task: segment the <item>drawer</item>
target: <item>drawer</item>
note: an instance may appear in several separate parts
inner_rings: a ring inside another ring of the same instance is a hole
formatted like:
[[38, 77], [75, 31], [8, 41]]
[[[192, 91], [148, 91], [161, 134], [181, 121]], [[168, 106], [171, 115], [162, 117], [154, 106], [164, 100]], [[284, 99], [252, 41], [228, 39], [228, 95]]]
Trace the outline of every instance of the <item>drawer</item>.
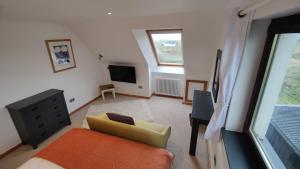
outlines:
[[41, 132], [43, 130], [47, 130], [52, 126], [51, 124], [53, 123], [50, 118], [51, 117], [45, 117], [44, 119], [28, 122], [26, 127], [28, 131], [32, 135], [36, 135], [36, 133]]
[[46, 106], [46, 102], [42, 102], [37, 104], [36, 104], [28, 107], [22, 110], [20, 111], [22, 111], [22, 115], [25, 117], [33, 117], [43, 113], [47, 107]]
[[46, 100], [47, 104], [47, 106], [51, 106], [55, 105], [59, 103], [62, 103], [63, 101], [63, 95], [62, 94], [59, 94], [52, 96]]
[[55, 112], [60, 111], [65, 109], [65, 105], [61, 103], [56, 103], [58, 104], [55, 104], [47, 108], [49, 109], [47, 111], [51, 116], [53, 112]]
[[54, 106], [53, 106], [50, 108], [49, 109], [47, 112], [47, 118], [51, 118], [51, 119], [57, 116], [67, 115], [65, 114], [67, 114], [66, 110], [65, 105], [59, 104]]
[[41, 130], [38, 132], [34, 134], [36, 135], [32, 135], [31, 139], [31, 143], [33, 147], [35, 147], [40, 143], [49, 137], [51, 134], [48, 130], [44, 129], [46, 130]]
[[68, 120], [70, 119], [65, 119], [67, 118], [63, 119], [59, 119], [56, 123], [58, 127], [58, 128], [62, 128], [63, 127], [71, 124], [72, 123]]
[[40, 122], [41, 121], [47, 121], [47, 119], [52, 117], [55, 116], [56, 112], [61, 112], [65, 109], [65, 105], [61, 104], [58, 104], [54, 105], [45, 109], [45, 110], [31, 112], [26, 114], [28, 115], [25, 118], [25, 119], [28, 123], [32, 123], [35, 124]]
[[38, 125], [32, 128], [32, 131], [30, 131], [30, 142], [34, 149], [35, 148], [36, 148], [38, 144], [39, 144], [48, 138], [54, 133], [65, 126], [69, 125], [71, 123], [67, 120], [62, 119], [64, 118], [59, 119], [61, 118], [57, 119], [59, 120], [49, 119], [45, 125]]
[[56, 116], [52, 119], [57, 122], [62, 121], [69, 121], [69, 117], [68, 114], [67, 114], [64, 112], [56, 112], [55, 115]]
[[70, 124], [70, 119], [68, 115], [69, 114], [67, 114], [64, 112], [56, 112], [54, 118], [53, 116], [52, 121], [56, 127], [57, 126], [58, 128], [62, 128], [60, 127], [68, 125]]
[[60, 124], [59, 122], [62, 121], [68, 121], [69, 118], [65, 111], [63, 109], [59, 111], [51, 111], [43, 114], [37, 115], [26, 123], [27, 127], [27, 128], [31, 134], [31, 135], [35, 135], [42, 130], [46, 130], [50, 131], [50, 134], [53, 130], [53, 132], [59, 129], [61, 125]]
[[30, 131], [32, 135], [35, 135], [40, 132], [47, 129], [49, 125], [46, 123], [48, 122], [42, 121], [38, 122], [35, 122], [33, 125], [33, 123], [29, 126], [27, 127], [32, 131]]
[[35, 144], [38, 144], [49, 137], [50, 136], [56, 131], [59, 129], [55, 126], [55, 125], [52, 120], [48, 120], [48, 121], [41, 122], [34, 125], [31, 125], [30, 132], [31, 137]]
[[54, 120], [63, 119], [65, 119], [67, 115], [66, 114], [64, 111], [56, 111], [58, 112], [53, 112], [53, 116], [51, 117], [54, 117]]
[[34, 114], [33, 113], [31, 117], [26, 117], [26, 121], [24, 121], [28, 124], [26, 125], [34, 125], [39, 123], [43, 121], [46, 121], [44, 120], [48, 117], [47, 116], [46, 112], [38, 112]]

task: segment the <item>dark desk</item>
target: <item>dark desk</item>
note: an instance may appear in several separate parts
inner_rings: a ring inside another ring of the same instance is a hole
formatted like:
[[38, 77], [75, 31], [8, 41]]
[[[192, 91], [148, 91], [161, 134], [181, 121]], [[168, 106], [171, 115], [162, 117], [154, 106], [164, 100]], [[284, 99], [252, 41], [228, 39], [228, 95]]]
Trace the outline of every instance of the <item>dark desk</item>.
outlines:
[[191, 117], [192, 119], [192, 128], [189, 153], [191, 155], [195, 155], [196, 148], [197, 142], [198, 132], [199, 126], [200, 124], [204, 125], [208, 125], [214, 110], [212, 101], [211, 94], [210, 92], [204, 91], [195, 90], [194, 92], [193, 101], [193, 105]]

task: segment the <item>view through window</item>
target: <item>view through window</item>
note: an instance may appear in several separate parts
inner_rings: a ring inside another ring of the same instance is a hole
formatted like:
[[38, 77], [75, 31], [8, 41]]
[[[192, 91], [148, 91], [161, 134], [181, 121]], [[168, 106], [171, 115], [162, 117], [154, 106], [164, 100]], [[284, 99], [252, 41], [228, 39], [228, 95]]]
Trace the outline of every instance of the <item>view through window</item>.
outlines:
[[148, 30], [147, 32], [155, 55], [158, 63], [158, 65], [170, 65], [168, 66], [175, 65], [182, 66], [183, 64], [182, 42], [182, 31], [180, 30]]
[[259, 103], [257, 103], [255, 113], [250, 130], [260, 149], [264, 156], [267, 160], [269, 165], [274, 168], [299, 169], [300, 167], [300, 33], [291, 33], [287, 34], [279, 34], [275, 36], [269, 61], [267, 71], [264, 78], [263, 84], [263, 88], [260, 93], [259, 99]]

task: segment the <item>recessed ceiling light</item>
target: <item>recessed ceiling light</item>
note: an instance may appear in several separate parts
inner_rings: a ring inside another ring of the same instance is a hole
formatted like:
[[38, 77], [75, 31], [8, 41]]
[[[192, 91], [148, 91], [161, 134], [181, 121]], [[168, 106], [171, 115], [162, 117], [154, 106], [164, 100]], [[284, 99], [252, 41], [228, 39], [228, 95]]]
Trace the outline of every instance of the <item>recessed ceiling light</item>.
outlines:
[[110, 12], [106, 13], [109, 15], [112, 15], [112, 13]]

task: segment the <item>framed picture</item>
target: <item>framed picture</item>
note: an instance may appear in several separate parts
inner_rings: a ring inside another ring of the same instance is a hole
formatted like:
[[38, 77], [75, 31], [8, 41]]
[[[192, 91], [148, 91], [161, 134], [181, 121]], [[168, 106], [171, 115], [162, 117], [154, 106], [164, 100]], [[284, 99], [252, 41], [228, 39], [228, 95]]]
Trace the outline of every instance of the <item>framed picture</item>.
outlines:
[[195, 89], [196, 90], [207, 91], [208, 81], [200, 80], [186, 80], [185, 94], [184, 103], [187, 104], [192, 104], [193, 94]]
[[214, 102], [217, 102], [217, 100], [219, 89], [219, 77], [220, 69], [221, 59], [222, 51], [219, 49], [218, 48], [217, 55], [215, 65], [214, 74], [212, 88], [212, 93], [214, 100]]
[[76, 66], [76, 64], [73, 52], [71, 41], [70, 39], [58, 39], [54, 40], [47, 40], [45, 41], [50, 59], [54, 73], [69, 69], [77, 67]]

